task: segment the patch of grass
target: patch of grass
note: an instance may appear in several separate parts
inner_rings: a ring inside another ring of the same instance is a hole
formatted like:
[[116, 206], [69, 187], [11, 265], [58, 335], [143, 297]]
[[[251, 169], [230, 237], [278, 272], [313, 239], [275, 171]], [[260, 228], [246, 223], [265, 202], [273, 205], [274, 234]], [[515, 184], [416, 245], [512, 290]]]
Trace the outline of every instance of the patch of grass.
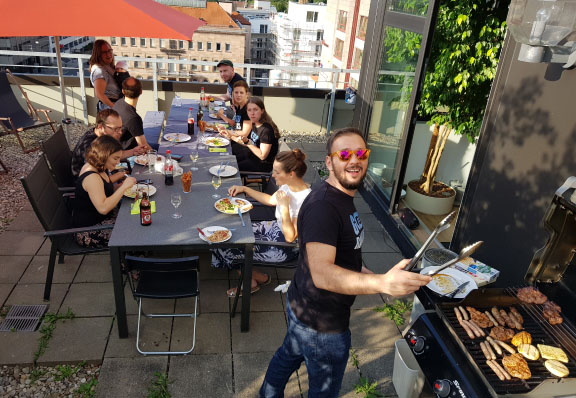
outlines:
[[99, 381], [95, 378], [93, 378], [88, 381], [84, 383], [79, 386], [74, 395], [80, 398], [91, 398], [95, 397], [96, 387]]
[[39, 331], [41, 335], [39, 339], [38, 347], [35, 353], [33, 359], [35, 365], [38, 359], [43, 355], [48, 347], [48, 343], [52, 337], [56, 324], [60, 320], [72, 319], [76, 316], [69, 307], [68, 312], [64, 314], [46, 313], [44, 317], [44, 322], [42, 326]]
[[385, 316], [392, 320], [397, 326], [401, 326], [405, 324], [404, 314], [412, 309], [412, 302], [404, 300], [395, 300], [394, 304], [384, 304], [384, 306], [374, 308], [374, 311], [379, 312], [383, 312]]
[[171, 394], [168, 390], [168, 386], [173, 382], [168, 379], [168, 373], [154, 372], [155, 379], [152, 386], [148, 388], [148, 393], [147, 398], [171, 398]]
[[360, 381], [355, 386], [355, 392], [357, 395], [361, 393], [363, 398], [371, 398], [384, 397], [376, 391], [377, 386], [377, 382], [371, 383], [368, 378], [360, 377]]
[[58, 372], [58, 373], [55, 377], [56, 382], [57, 381], [61, 381], [69, 378], [74, 375], [79, 371], [81, 370], [85, 363], [84, 361], [80, 363], [79, 362], [78, 366], [66, 365], [58, 365], [55, 367]]
[[36, 382], [38, 380], [42, 377], [47, 373], [47, 370], [45, 369], [40, 369], [35, 367], [31, 370], [31, 374], [30, 379], [32, 383]]

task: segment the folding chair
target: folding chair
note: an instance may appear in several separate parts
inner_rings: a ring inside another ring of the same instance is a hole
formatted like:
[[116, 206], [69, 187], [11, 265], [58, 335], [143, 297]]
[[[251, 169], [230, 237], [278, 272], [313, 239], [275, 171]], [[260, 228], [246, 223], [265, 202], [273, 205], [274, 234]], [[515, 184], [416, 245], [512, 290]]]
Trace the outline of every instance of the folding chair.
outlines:
[[[199, 280], [198, 270], [199, 266], [199, 257], [173, 258], [164, 259], [135, 257], [127, 255], [125, 259], [126, 270], [129, 274], [138, 273], [138, 278], [128, 277], [129, 284], [133, 295], [138, 304], [138, 321], [136, 347], [139, 353], [146, 355], [185, 355], [190, 353], [195, 349], [196, 329], [196, 324], [198, 312]], [[142, 315], [150, 318], [165, 317], [189, 317], [194, 319], [192, 347], [186, 351], [143, 351], [140, 347], [140, 339], [141, 319]], [[142, 311], [142, 299], [177, 299], [195, 297], [194, 313], [184, 314], [177, 313], [165, 314], [147, 314]]]
[[[8, 68], [6, 71], [0, 71], [0, 125], [2, 128], [0, 131], [0, 137], [7, 135], [14, 135], [17, 139], [24, 153], [31, 153], [41, 148], [38, 145], [27, 149], [19, 134], [24, 131], [35, 128], [49, 125], [55, 134], [56, 130], [54, 125], [56, 122], [51, 120], [48, 114], [49, 110], [34, 108], [23, 88], [19, 85]], [[24, 111], [13, 92], [8, 79], [8, 74], [12, 77], [22, 94], [27, 104], [28, 112]], [[47, 121], [40, 120], [39, 112], [43, 113]]]
[[44, 299], [49, 301], [56, 258], [57, 253], [59, 257], [59, 263], [64, 263], [64, 255], [80, 255], [108, 250], [108, 248], [89, 248], [78, 245], [74, 238], [74, 233], [111, 229], [113, 225], [72, 228], [72, 216], [65, 198], [59, 190], [51, 174], [44, 157], [40, 157], [29, 175], [20, 179], [35, 213], [45, 230], [44, 236], [50, 238], [51, 242], [50, 254], [44, 293]]
[[48, 165], [57, 184], [61, 191], [74, 191], [75, 181], [71, 169], [72, 154], [63, 129], [60, 127], [52, 136], [42, 142], [41, 146]]

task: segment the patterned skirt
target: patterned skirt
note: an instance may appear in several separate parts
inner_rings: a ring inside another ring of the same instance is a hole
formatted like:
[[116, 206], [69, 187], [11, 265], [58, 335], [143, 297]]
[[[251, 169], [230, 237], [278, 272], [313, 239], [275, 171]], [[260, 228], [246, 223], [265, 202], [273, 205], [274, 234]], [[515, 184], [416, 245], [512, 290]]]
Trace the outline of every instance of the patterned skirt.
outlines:
[[[277, 263], [294, 260], [298, 257], [298, 249], [290, 247], [282, 247], [254, 245], [254, 260], [257, 261]], [[216, 268], [233, 269], [238, 269], [244, 258], [244, 250], [237, 248], [232, 248], [228, 249], [220, 249], [212, 250], [212, 266]], [[276, 220], [271, 221], [252, 222], [253, 232], [256, 240], [263, 241], [285, 242], [284, 236]]]
[[[107, 247], [113, 229], [106, 229], [104, 230], [87, 232], [77, 233], [75, 235], [75, 239], [77, 244], [84, 247], [93, 248], [102, 248]], [[110, 217], [95, 225], [97, 226], [102, 225], [110, 225], [115, 223], [117, 215], [117, 207], [110, 213]]]

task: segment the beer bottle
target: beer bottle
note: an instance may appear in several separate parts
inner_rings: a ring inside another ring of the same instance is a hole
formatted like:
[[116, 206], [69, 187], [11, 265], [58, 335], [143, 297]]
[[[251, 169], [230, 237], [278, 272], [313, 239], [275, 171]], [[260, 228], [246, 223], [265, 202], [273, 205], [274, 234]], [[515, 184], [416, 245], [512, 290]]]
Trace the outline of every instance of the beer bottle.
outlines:
[[197, 113], [196, 119], [196, 123], [200, 123], [201, 120], [203, 120], [203, 115], [202, 106], [199, 106], [199, 109]]
[[194, 125], [193, 108], [189, 108], [188, 119], [187, 117], [188, 129], [188, 134], [191, 136], [195, 135], [194, 134]]
[[166, 154], [166, 158], [164, 166], [165, 181], [165, 185], [173, 185], [174, 181], [173, 176], [174, 172], [174, 168], [173, 162], [171, 158], [171, 151], [167, 149]]
[[141, 224], [142, 226], [146, 226], [150, 225], [152, 221], [151, 216], [151, 207], [150, 202], [148, 198], [148, 194], [145, 192], [143, 192], [142, 197], [142, 199], [140, 203], [140, 210]]

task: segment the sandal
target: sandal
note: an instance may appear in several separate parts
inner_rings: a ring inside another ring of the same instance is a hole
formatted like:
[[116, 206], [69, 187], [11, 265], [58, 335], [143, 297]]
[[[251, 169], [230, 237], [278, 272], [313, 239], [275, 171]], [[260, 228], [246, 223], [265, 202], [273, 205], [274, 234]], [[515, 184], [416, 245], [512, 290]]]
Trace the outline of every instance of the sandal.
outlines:
[[267, 285], [271, 283], [272, 279], [271, 275], [264, 273], [267, 277], [266, 281], [262, 282], [263, 283], [257, 282], [258, 286], [262, 287]]
[[[228, 298], [235, 298], [236, 296], [236, 289], [238, 288], [232, 288], [228, 290], [227, 293]], [[260, 290], [260, 286], [256, 286], [251, 289], [251, 294], [253, 294]], [[242, 293], [241, 291], [239, 297], [242, 297]]]

